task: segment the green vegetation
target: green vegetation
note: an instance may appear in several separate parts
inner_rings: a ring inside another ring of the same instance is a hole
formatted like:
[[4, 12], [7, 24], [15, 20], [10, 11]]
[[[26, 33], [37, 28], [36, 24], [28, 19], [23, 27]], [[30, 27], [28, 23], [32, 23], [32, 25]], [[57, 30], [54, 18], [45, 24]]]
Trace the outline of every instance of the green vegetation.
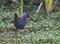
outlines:
[[[15, 28], [14, 26], [13, 23], [10, 22], [13, 20], [13, 15], [14, 13], [13, 12], [4, 12], [4, 11], [2, 12], [2, 11], [0, 11], [0, 28], [1, 30], [4, 30], [4, 33], [0, 33], [1, 35], [0, 35], [0, 39], [2, 40], [1, 42], [3, 42], [3, 44], [9, 44], [9, 43], [14, 44], [17, 43], [17, 44], [21, 43], [21, 44], [25, 44], [26, 43], [27, 44], [28, 43], [28, 44], [31, 44], [31, 43], [34, 44], [35, 43], [35, 44], [57, 44], [57, 43], [60, 44], [60, 12], [53, 13], [49, 15], [46, 15], [46, 14], [42, 14], [39, 16], [39, 19], [38, 19], [38, 15], [35, 15], [35, 14], [31, 15], [33, 17], [33, 21], [28, 21], [26, 26], [25, 26], [24, 32], [18, 33], [18, 35], [15, 35], [15, 32], [13, 30], [15, 30]], [[17, 14], [18, 14], [18, 16], [20, 16], [20, 13], [18, 11]], [[7, 32], [6, 30], [8, 30]], [[4, 13], [3, 13], [4, 12]], [[22, 16], [21, 16], [22, 17]], [[38, 19], [38, 20], [37, 19]], [[6, 32], [5, 31], [6, 31]]]
[[[2, 5], [0, 6], [1, 8], [0, 8], [0, 31], [2, 31], [2, 33], [0, 33], [0, 42], [1, 44], [60, 44], [60, 7], [56, 8], [57, 11], [55, 11], [53, 13], [50, 14], [49, 15], [45, 14], [45, 12], [43, 11], [43, 9], [42, 9], [39, 11], [40, 13], [38, 13], [38, 15], [35, 14], [36, 13], [37, 7], [36, 5], [34, 5], [35, 2], [37, 4], [36, 1], [33, 2], [33, 6], [30, 7], [28, 4], [27, 5], [24, 5], [26, 7], [22, 8], [22, 10], [24, 9], [25, 10], [20, 12], [19, 8], [16, 7], [16, 6], [13, 6], [15, 3], [12, 6], [16, 8], [13, 11], [7, 11], [2, 9], [3, 9], [5, 6], [3, 6]], [[18, 14], [19, 17], [22, 17], [23, 15], [21, 15], [22, 14], [22, 12], [30, 11], [32, 13], [30, 14], [32, 17], [34, 19], [31, 21], [28, 20], [27, 25], [25, 26], [24, 31], [19, 30], [17, 34], [15, 33], [14, 29], [15, 30], [15, 28], [12, 22], [14, 15], [15, 12]], [[9, 10], [9, 9], [6, 9]], [[25, 1], [24, 1], [25, 2]], [[39, 2], [39, 1], [38, 2]], [[25, 3], [24, 3], [25, 4]], [[24, 8], [25, 8], [25, 9]], [[16, 10], [15, 10], [16, 9]]]

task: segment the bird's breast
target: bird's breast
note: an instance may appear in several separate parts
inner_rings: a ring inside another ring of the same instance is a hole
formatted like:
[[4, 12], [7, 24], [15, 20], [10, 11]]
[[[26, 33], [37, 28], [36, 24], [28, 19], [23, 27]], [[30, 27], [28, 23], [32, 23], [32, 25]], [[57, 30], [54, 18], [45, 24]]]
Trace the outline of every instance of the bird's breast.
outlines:
[[22, 21], [18, 22], [15, 22], [14, 24], [16, 28], [24, 28], [25, 24], [26, 26], [26, 21]]

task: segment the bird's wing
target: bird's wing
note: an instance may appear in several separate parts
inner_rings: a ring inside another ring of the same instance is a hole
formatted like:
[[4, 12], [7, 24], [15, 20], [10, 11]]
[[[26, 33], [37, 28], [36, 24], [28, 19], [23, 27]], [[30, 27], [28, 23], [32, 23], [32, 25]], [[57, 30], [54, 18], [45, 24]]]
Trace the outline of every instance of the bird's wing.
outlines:
[[22, 21], [22, 18], [19, 17], [15, 19], [14, 22], [14, 23], [18, 23]]

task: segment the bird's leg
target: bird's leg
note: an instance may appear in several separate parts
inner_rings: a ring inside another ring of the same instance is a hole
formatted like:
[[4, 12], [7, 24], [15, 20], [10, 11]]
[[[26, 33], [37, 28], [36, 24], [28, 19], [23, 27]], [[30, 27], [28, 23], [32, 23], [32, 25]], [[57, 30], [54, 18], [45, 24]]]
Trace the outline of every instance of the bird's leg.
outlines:
[[15, 33], [16, 36], [18, 31], [18, 30], [16, 28]]
[[21, 35], [23, 31], [24, 33], [24, 28], [22, 29], [20, 29], [20, 33]]

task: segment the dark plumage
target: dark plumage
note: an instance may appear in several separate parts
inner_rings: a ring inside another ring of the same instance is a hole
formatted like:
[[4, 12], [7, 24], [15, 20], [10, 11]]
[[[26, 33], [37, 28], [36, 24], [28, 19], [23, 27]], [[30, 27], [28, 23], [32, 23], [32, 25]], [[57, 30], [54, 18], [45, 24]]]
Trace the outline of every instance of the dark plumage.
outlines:
[[31, 18], [28, 13], [25, 13], [23, 17], [23, 18], [18, 17], [16, 13], [15, 12], [14, 19], [14, 25], [16, 28], [17, 29], [23, 29], [25, 26], [27, 22], [28, 18]]

